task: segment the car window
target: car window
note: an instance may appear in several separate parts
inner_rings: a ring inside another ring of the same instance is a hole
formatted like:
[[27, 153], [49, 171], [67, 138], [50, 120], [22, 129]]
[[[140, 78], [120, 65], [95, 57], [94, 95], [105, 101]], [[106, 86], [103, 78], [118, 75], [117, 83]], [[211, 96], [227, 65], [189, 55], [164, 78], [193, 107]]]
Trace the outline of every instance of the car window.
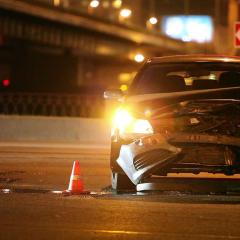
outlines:
[[151, 64], [144, 67], [139, 73], [134, 80], [132, 85], [130, 89], [130, 94], [132, 94], [164, 93], [185, 91], [194, 90], [209, 89], [223, 87], [240, 86], [240, 64], [234, 63], [202, 63], [189, 63], [179, 64], [175, 63], [165, 64]]

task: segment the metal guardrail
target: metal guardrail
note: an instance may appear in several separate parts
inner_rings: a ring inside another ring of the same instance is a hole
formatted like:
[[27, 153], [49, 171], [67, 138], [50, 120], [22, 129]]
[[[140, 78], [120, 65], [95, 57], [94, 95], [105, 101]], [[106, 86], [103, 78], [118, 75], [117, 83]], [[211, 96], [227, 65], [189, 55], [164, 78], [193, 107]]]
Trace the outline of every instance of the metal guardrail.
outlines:
[[46, 93], [0, 93], [0, 114], [11, 115], [26, 115], [49, 116], [62, 116], [81, 117], [98, 118], [104, 116], [105, 104], [104, 99], [99, 95], [75, 94], [68, 94]]

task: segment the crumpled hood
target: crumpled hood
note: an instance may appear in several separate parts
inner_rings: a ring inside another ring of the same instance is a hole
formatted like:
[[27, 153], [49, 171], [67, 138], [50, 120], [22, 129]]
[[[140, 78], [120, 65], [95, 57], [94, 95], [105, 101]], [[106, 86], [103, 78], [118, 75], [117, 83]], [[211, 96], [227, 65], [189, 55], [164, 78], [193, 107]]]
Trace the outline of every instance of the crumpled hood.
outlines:
[[182, 92], [164, 93], [143, 94], [141, 95], [130, 95], [125, 98], [122, 103], [124, 107], [125, 106], [135, 113], [136, 117], [140, 117], [146, 118], [146, 112], [150, 110], [152, 113], [156, 110], [163, 107], [172, 105], [187, 101], [196, 100], [203, 100], [212, 99], [210, 100], [219, 99], [227, 99], [231, 100], [236, 99], [240, 99], [240, 87], [232, 87], [230, 88], [209, 89], [205, 90], [186, 91]]
[[[136, 185], [144, 179], [170, 171], [172, 165], [174, 166], [172, 171], [190, 171], [188, 166], [192, 166], [193, 171], [201, 171], [201, 167], [205, 171], [223, 171], [221, 165], [232, 167], [238, 153], [232, 150], [240, 147], [240, 134], [236, 129], [240, 130], [239, 125], [240, 87], [181, 92], [139, 95], [129, 97], [126, 101], [131, 106], [134, 113], [143, 114], [148, 107], [152, 110], [152, 115], [148, 118], [154, 129], [154, 134], [134, 139], [131, 143], [122, 146], [120, 152], [117, 162], [132, 182]], [[202, 157], [196, 158], [194, 154], [199, 151], [202, 151]], [[211, 154], [203, 151], [206, 146], [208, 150]], [[217, 170], [211, 170], [215, 163]], [[203, 153], [207, 155], [206, 159]], [[159, 108], [162, 104], [163, 108]]]

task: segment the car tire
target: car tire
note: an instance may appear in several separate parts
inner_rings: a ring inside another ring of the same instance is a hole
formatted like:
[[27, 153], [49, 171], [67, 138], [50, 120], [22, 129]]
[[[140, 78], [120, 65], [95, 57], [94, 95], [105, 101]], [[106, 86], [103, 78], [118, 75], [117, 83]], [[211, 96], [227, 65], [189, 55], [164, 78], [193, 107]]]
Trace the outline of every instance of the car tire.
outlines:
[[116, 161], [119, 156], [120, 151], [122, 144], [121, 140], [120, 142], [113, 142], [112, 140], [111, 144], [110, 161], [110, 167], [113, 173], [114, 172], [121, 172], [122, 170], [119, 165], [118, 165]]
[[112, 185], [112, 189], [116, 190], [117, 191], [132, 191], [136, 189], [136, 187], [130, 180], [126, 174], [122, 173], [112, 172], [111, 175]]

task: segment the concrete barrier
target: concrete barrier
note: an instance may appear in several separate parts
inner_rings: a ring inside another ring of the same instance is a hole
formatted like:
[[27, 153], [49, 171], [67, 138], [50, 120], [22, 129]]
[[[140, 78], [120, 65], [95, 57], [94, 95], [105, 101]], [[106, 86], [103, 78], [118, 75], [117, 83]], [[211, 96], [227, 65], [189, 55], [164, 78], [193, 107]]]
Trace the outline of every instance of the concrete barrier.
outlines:
[[59, 117], [16, 116], [6, 116], [2, 115], [0, 118], [0, 124], [1, 128], [0, 133], [0, 142], [17, 142], [46, 143], [50, 143], [79, 144], [90, 144], [102, 146], [109, 146], [110, 142], [110, 124], [106, 120], [102, 119], [77, 118]]

